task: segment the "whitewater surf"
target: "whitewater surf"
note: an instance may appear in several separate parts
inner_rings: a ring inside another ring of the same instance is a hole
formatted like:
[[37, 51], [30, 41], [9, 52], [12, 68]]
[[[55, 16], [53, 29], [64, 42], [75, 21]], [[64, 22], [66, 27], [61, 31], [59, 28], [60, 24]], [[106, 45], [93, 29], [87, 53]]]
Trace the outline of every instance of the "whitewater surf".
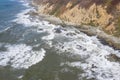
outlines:
[[[14, 0], [9, 2], [11, 3], [20, 5], [17, 10], [21, 10], [14, 13], [13, 12], [14, 17], [9, 18], [11, 15], [6, 18], [8, 21], [3, 24], [4, 23], [2, 23], [4, 19], [0, 20], [0, 52], [0, 79], [5, 80], [120, 80], [120, 52], [119, 50], [115, 50], [111, 47], [108, 46], [101, 43], [97, 36], [89, 36], [86, 34], [81, 32], [77, 29], [73, 27], [69, 26], [63, 27], [60, 25], [51, 24], [50, 22], [43, 20], [41, 20], [28, 14], [29, 12], [34, 10], [34, 8], [32, 7], [27, 3], [23, 1], [17, 1]], [[109, 55], [114, 55], [117, 59]], [[3, 1], [4, 5], [8, 4], [7, 3]], [[16, 10], [15, 6], [11, 9]], [[7, 77], [5, 77], [5, 75], [9, 75], [7, 74], [11, 74]], [[6, 13], [5, 15], [9, 14], [10, 13]], [[6, 72], [9, 71], [9, 73]], [[10, 0], [5, 0], [8, 1]]]

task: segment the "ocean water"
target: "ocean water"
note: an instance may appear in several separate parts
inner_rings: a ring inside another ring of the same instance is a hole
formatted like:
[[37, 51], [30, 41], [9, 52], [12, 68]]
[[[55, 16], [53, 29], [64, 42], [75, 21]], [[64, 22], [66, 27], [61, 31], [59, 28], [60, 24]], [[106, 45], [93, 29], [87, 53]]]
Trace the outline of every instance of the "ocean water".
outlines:
[[[97, 39], [97, 36], [89, 36], [84, 33], [80, 32], [78, 29], [69, 26], [63, 27], [60, 25], [55, 25], [43, 20], [36, 17], [34, 17], [28, 14], [30, 10], [31, 11], [35, 9], [29, 5], [26, 0], [0, 0], [0, 80], [120, 80], [120, 50], [115, 50], [111, 47], [108, 46], [101, 43], [99, 39]], [[109, 55], [114, 55], [117, 57], [112, 57]]]

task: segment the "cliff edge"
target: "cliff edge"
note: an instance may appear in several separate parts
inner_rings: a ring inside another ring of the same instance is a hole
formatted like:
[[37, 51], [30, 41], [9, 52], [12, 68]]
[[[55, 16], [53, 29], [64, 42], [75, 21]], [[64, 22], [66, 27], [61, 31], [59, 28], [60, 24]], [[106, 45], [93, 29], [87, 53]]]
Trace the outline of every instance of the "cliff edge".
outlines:
[[90, 25], [96, 27], [98, 27], [102, 29], [107, 33], [115, 36], [120, 36], [120, 0], [33, 0], [33, 3], [38, 5], [39, 6], [38, 8], [38, 12], [41, 13], [47, 14], [54, 15], [58, 17], [63, 20], [70, 22], [72, 22], [78, 24], [83, 24]]
[[[117, 47], [117, 49], [120, 49], [120, 31], [120, 0], [33, 0], [32, 4], [36, 6], [37, 6], [37, 13], [44, 14], [54, 15], [55, 16], [65, 21], [74, 23], [78, 25], [87, 25], [93, 26], [93, 27], [98, 28], [108, 34], [110, 34], [110, 36], [106, 36], [104, 33], [102, 36], [102, 32], [98, 33], [99, 37], [104, 39], [104, 40], [108, 42], [109, 45]], [[118, 37], [116, 38], [110, 37], [112, 36]], [[88, 33], [89, 33], [89, 31], [85, 31]], [[82, 26], [84, 27], [86, 26]], [[95, 28], [91, 28], [93, 29]]]

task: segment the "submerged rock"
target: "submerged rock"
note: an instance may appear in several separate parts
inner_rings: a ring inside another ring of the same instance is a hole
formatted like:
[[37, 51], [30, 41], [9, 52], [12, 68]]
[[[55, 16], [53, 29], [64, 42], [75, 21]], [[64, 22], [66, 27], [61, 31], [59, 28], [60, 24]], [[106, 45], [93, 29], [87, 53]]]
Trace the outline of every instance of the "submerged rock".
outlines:
[[62, 32], [60, 28], [55, 28], [54, 31], [55, 29], [55, 33], [61, 33]]
[[118, 56], [114, 54], [110, 54], [108, 57], [108, 60], [115, 62], [120, 62], [120, 57], [118, 57]]

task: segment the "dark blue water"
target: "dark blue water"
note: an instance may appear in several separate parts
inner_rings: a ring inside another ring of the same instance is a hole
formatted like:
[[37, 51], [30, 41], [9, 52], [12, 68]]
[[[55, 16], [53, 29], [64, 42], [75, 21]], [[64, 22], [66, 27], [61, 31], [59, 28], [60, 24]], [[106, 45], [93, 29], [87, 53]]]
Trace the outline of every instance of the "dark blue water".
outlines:
[[6, 29], [4, 28], [10, 27], [10, 26], [12, 23], [10, 21], [16, 18], [15, 15], [20, 12], [20, 11], [25, 9], [26, 7], [21, 4], [22, 3], [18, 1], [20, 0], [13, 0], [15, 1], [7, 0], [0, 0], [0, 31]]
[[[23, 6], [22, 2], [21, 2], [18, 0], [12, 0], [14, 1], [10, 0], [0, 0], [0, 43], [10, 43], [12, 42], [17, 43], [15, 42], [17, 39], [16, 40], [16, 36], [20, 36], [16, 34], [15, 36], [15, 33], [13, 37], [13, 34], [14, 32], [22, 29], [18, 28], [18, 30], [15, 28], [20, 27], [16, 24], [16, 27], [14, 24], [16, 23], [14, 23], [11, 21], [15, 19], [17, 14], [21, 12], [23, 10], [27, 8], [28, 7]], [[19, 77], [22, 73], [23, 75], [23, 72], [24, 70], [19, 69], [21, 70], [14, 69], [9, 66], [4, 67], [0, 66], [0, 80], [18, 80], [18, 75]], [[5, 49], [0, 46], [0, 53]], [[12, 29], [10, 30], [6, 30], [7, 28]], [[11, 27], [15, 27], [14, 29]]]

